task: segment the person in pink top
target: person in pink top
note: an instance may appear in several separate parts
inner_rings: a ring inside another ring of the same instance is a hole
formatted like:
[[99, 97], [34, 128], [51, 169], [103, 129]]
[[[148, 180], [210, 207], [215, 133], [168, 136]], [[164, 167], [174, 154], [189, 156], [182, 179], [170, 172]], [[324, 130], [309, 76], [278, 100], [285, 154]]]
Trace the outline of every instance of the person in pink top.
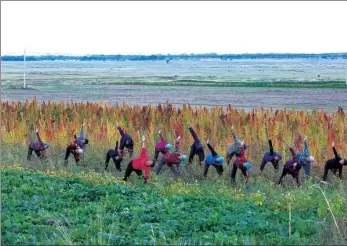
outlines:
[[142, 136], [142, 147], [140, 156], [130, 161], [127, 168], [125, 172], [125, 175], [123, 179], [124, 181], [128, 181], [127, 180], [133, 171], [135, 171], [139, 177], [143, 175], [144, 172], [144, 177], [145, 183], [147, 183], [151, 169], [150, 167], [152, 163], [149, 159], [145, 145], [145, 138], [146, 137]]
[[235, 178], [238, 167], [242, 172], [246, 180], [246, 183], [248, 183], [250, 178], [250, 174], [246, 164], [247, 162], [247, 160], [245, 154], [245, 145], [242, 140], [241, 145], [241, 155], [237, 157], [233, 165], [232, 171], [231, 174], [231, 181], [234, 182], [235, 182]]
[[155, 151], [153, 160], [152, 161], [152, 165], [150, 166], [154, 167], [156, 162], [157, 162], [159, 155], [159, 153], [162, 153], [163, 157], [164, 156], [166, 152], [170, 151], [172, 149], [172, 145], [167, 142], [160, 130], [159, 131], [160, 141], [156, 143], [155, 147]]

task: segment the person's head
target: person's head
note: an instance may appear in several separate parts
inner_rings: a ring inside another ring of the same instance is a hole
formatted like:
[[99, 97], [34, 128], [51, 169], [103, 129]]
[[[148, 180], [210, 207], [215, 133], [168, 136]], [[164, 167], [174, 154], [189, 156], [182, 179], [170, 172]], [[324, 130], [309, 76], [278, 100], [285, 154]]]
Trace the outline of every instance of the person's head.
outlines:
[[47, 149], [51, 146], [50, 145], [47, 141], [45, 144], [44, 142], [44, 148]]
[[312, 164], [313, 162], [314, 164], [314, 160], [315, 160], [313, 156], [310, 156], [306, 158], [307, 161]]
[[172, 148], [173, 148], [171, 144], [168, 144], [164, 147], [168, 150], [172, 150]]
[[145, 163], [147, 166], [150, 166], [154, 163], [152, 162], [154, 161], [150, 160]]
[[180, 162], [181, 166], [185, 166], [186, 165], [187, 157], [186, 155], [182, 155], [180, 156], [179, 157], [180, 161], [181, 159], [181, 164]]
[[216, 160], [217, 163], [222, 164], [224, 163], [224, 158], [222, 157], [218, 157]]
[[88, 144], [89, 142], [89, 140], [87, 139], [85, 139], [81, 141], [83, 144]]
[[244, 146], [244, 150], [248, 149], [248, 144], [243, 143], [245, 144], [242, 145]]
[[83, 152], [83, 150], [79, 147], [77, 147], [75, 151], [77, 152], [75, 153], [82, 154]]

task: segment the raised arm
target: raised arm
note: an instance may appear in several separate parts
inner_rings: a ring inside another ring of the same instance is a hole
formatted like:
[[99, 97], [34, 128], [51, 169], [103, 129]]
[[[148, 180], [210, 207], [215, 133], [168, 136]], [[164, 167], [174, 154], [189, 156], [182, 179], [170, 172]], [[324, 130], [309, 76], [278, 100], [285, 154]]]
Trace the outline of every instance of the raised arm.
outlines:
[[270, 155], [272, 156], [274, 153], [272, 142], [272, 141], [270, 138], [268, 141], [270, 149]]
[[341, 161], [341, 159], [337, 152], [335, 147], [332, 148], [334, 153], [335, 159], [339, 161], [340, 159]]
[[38, 127], [35, 131], [38, 141], [42, 144], [43, 144], [43, 142], [39, 134], [38, 129]]
[[232, 135], [234, 139], [234, 143], [237, 145], [241, 145], [241, 143], [240, 139], [239, 139], [234, 131], [232, 131]]
[[120, 135], [121, 133], [122, 138], [124, 136], [124, 132], [122, 128], [119, 126], [117, 126], [117, 130], [118, 128]]
[[179, 147], [180, 142], [179, 141], [180, 137], [179, 135], [175, 142], [175, 153], [179, 153], [179, 149], [180, 145]]
[[189, 127], [189, 130], [194, 139], [194, 141], [199, 141], [199, 139], [196, 133], [192, 127]]
[[304, 153], [307, 158], [309, 155], [310, 155], [307, 141], [306, 139], [304, 142]]
[[162, 141], [166, 141], [166, 140], [162, 133], [160, 132], [159, 131], [160, 140]]
[[207, 144], [207, 145], [212, 154], [213, 157], [217, 156], [217, 154], [213, 147], [208, 143]]
[[82, 124], [80, 131], [80, 136], [79, 136], [81, 140], [84, 140], [85, 139], [84, 132], [84, 124]]
[[297, 162], [297, 157], [295, 152], [293, 148], [290, 147], [290, 151], [292, 155], [292, 160], [296, 162]]

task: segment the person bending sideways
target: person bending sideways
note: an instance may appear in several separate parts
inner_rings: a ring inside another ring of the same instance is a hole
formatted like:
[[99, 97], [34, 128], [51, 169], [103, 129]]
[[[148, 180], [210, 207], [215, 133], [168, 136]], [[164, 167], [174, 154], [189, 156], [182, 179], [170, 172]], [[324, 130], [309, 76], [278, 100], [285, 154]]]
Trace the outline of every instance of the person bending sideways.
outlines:
[[290, 151], [292, 155], [292, 159], [287, 161], [284, 166], [282, 174], [278, 182], [278, 184], [281, 184], [284, 177], [288, 174], [290, 174], [296, 182], [299, 187], [301, 185], [299, 177], [299, 173], [301, 168], [301, 164], [299, 160], [298, 161], [297, 156], [293, 148], [290, 148]]
[[108, 165], [111, 158], [112, 158], [113, 161], [117, 170], [120, 172], [121, 172], [121, 163], [123, 159], [118, 150], [118, 141], [116, 141], [116, 145], [115, 149], [109, 149], [106, 155], [105, 166], [105, 170], [107, 170]]
[[210, 166], [214, 166], [219, 176], [222, 176], [224, 170], [222, 165], [224, 161], [224, 158], [219, 155], [214, 149], [212, 145], [209, 143], [209, 139], [207, 139], [207, 145], [211, 153], [207, 155], [205, 162], [204, 170], [203, 175], [206, 179], [208, 171], [208, 170]]
[[129, 153], [129, 157], [132, 157], [133, 153], [134, 146], [134, 142], [132, 138], [129, 134], [125, 133], [123, 129], [120, 127], [118, 123], [117, 124], [117, 129], [118, 129], [121, 136], [119, 151], [119, 152], [123, 158], [124, 154], [124, 148], [128, 148], [127, 149]]
[[125, 181], [126, 181], [134, 170], [139, 177], [143, 176], [143, 172], [144, 174], [144, 179], [146, 184], [149, 179], [150, 172], [151, 170], [150, 166], [152, 163], [152, 161], [150, 161], [148, 156], [145, 144], [145, 136], [142, 136], [142, 147], [141, 152], [139, 157], [134, 159], [130, 161], [125, 172], [125, 175], [123, 179]]
[[65, 156], [64, 161], [65, 167], [68, 163], [68, 159], [71, 153], [72, 155], [73, 153], [76, 164], [80, 161], [80, 159], [81, 155], [86, 152], [86, 147], [89, 142], [89, 140], [85, 138], [84, 133], [84, 126], [85, 124], [83, 123], [80, 130], [80, 134], [78, 137], [75, 135], [74, 135], [72, 143], [70, 143], [67, 147]]
[[40, 158], [40, 160], [42, 160], [46, 159], [46, 151], [50, 146], [50, 144], [48, 142], [44, 143], [41, 138], [39, 134], [38, 130], [37, 128], [35, 132], [38, 140], [37, 142], [33, 142], [30, 138], [30, 142], [27, 156], [27, 160], [31, 160], [32, 152], [34, 151], [38, 158]]
[[274, 153], [272, 142], [270, 138], [268, 141], [270, 149], [270, 151], [265, 153], [261, 164], [260, 167], [260, 171], [263, 171], [265, 167], [266, 163], [271, 162], [275, 170], [279, 170], [279, 161], [283, 160], [282, 159], [282, 156], [279, 154], [275, 152]]
[[245, 150], [247, 147], [247, 145], [242, 142], [240, 147], [241, 149], [241, 153], [239, 156], [236, 152], [236, 159], [233, 165], [232, 171], [231, 174], [231, 182], [234, 183], [235, 181], [235, 180], [237, 169], [240, 169], [242, 172], [246, 180], [246, 183], [248, 183], [250, 178], [250, 174], [247, 167], [247, 160], [245, 154]]
[[163, 165], [165, 165], [169, 167], [175, 178], [177, 178], [180, 174], [179, 165], [184, 163], [187, 159], [186, 155], [181, 155], [179, 152], [179, 141], [180, 137], [179, 135], [175, 142], [175, 152], [173, 152], [167, 151], [162, 158], [157, 167], [155, 171], [156, 175], [160, 175], [159, 174]]
[[203, 146], [196, 133], [192, 127], [189, 127], [189, 130], [194, 140], [193, 145], [192, 143], [191, 148], [189, 156], [188, 164], [191, 164], [195, 155], [197, 155], [199, 158], [199, 162], [200, 166], [201, 166], [205, 158], [205, 156]]
[[328, 172], [330, 169], [336, 176], [337, 171], [339, 172], [338, 175], [339, 178], [342, 179], [342, 169], [344, 165], [347, 165], [347, 161], [346, 159], [342, 159], [338, 154], [335, 147], [335, 143], [333, 141], [332, 146], [335, 158], [327, 160], [327, 161], [324, 168], [323, 180], [325, 181], [327, 180]]

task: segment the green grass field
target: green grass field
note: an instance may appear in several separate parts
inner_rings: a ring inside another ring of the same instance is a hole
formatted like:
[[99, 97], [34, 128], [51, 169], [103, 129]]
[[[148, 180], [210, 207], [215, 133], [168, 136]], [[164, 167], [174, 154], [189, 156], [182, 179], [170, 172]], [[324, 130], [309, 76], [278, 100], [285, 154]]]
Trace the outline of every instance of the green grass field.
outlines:
[[[52, 149], [48, 160], [41, 162], [34, 158], [29, 162], [25, 161], [25, 147], [3, 146], [1, 178], [2, 186], [2, 244], [56, 244], [61, 245], [84, 244], [103, 245], [107, 244], [128, 245], [161, 245], [165, 244], [186, 245], [230, 244], [243, 245], [303, 245], [316, 244], [345, 245], [347, 241], [347, 208], [346, 183], [333, 177], [328, 178], [331, 184], [320, 183], [321, 170], [313, 170], [312, 180], [304, 180], [303, 187], [297, 188], [290, 176], [286, 178], [283, 187], [275, 184], [279, 174], [274, 172], [268, 165], [266, 174], [259, 174], [257, 165], [254, 169], [250, 184], [246, 187], [239, 172], [236, 185], [230, 184], [227, 165], [224, 176], [219, 180], [215, 170], [211, 169], [206, 180], [200, 178], [201, 168], [196, 165], [189, 171], [183, 168], [181, 180], [175, 181], [168, 169], [164, 167], [160, 176], [151, 175], [150, 183], [146, 184], [133, 173], [128, 183], [121, 181], [124, 172], [115, 172], [112, 161], [107, 172], [103, 172], [103, 153], [97, 156], [98, 151], [89, 154], [78, 168], [72, 160], [67, 168], [61, 166], [63, 150]], [[122, 164], [122, 169], [125, 170], [127, 159]]]

